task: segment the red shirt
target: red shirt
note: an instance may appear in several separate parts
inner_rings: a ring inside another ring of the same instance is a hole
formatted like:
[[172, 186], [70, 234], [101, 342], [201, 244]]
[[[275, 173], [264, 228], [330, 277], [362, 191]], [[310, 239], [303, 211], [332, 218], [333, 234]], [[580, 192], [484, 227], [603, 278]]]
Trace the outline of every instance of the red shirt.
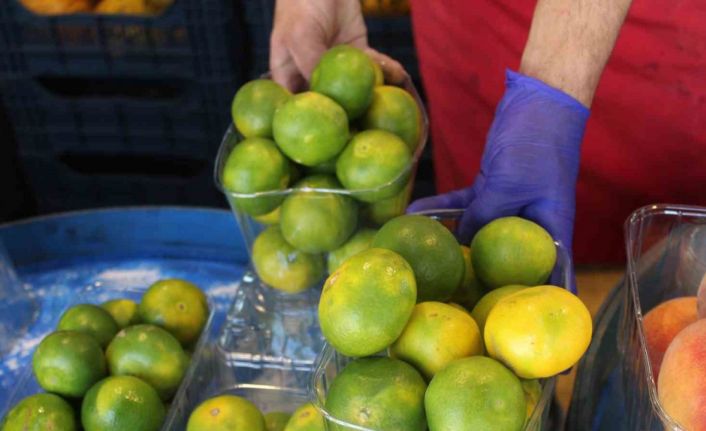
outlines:
[[[680, 203], [706, 206], [706, 3], [701, 0], [650, 0], [635, 1], [598, 87], [582, 147], [582, 158], [577, 191], [577, 210], [573, 254], [577, 263], [619, 263], [624, 261], [623, 223], [632, 211], [641, 206], [654, 203]], [[535, 2], [518, 2], [506, 0], [446, 0], [442, 1], [412, 0], [412, 15], [421, 73], [428, 100], [438, 193], [468, 186], [478, 171], [486, 134], [492, 121], [495, 107], [504, 90], [504, 69], [517, 70], [528, 33]]]

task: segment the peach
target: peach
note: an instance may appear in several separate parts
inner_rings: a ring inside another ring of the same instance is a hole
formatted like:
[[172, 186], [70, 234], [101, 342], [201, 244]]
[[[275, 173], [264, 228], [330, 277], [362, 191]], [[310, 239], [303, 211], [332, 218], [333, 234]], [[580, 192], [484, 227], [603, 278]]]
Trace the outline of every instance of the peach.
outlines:
[[658, 383], [658, 393], [661, 404], [665, 412], [684, 429], [688, 431], [706, 431], [706, 319], [701, 319], [685, 328], [675, 337], [664, 356]]
[[681, 297], [666, 301], [651, 310], [644, 316], [643, 323], [647, 346], [648, 353], [652, 367], [654, 380], [657, 381], [664, 353], [676, 335], [683, 329], [697, 320], [696, 297]]

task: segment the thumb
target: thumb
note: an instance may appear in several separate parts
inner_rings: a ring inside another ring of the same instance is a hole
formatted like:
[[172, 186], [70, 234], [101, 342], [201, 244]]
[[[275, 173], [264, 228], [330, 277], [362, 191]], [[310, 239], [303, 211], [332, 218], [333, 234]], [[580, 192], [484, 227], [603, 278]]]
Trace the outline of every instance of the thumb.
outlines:
[[461, 220], [459, 227], [458, 234], [460, 241], [464, 244], [468, 245], [476, 233], [484, 226], [497, 218], [514, 215], [517, 215], [517, 210], [514, 206], [502, 204], [507, 200], [496, 194], [490, 193], [485, 190], [480, 190], [467, 207]]
[[429, 210], [440, 209], [463, 209], [467, 207], [469, 202], [473, 200], [475, 193], [472, 188], [466, 188], [443, 194], [420, 199], [412, 202], [407, 209], [407, 213], [411, 213]]

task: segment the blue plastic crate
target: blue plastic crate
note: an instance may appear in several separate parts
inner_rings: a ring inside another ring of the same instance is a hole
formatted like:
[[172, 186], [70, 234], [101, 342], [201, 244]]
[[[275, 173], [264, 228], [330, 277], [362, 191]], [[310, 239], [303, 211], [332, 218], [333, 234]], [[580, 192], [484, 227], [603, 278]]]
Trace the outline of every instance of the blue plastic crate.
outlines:
[[84, 14], [49, 16], [37, 15], [27, 10], [16, 0], [3, 0], [0, 4], [0, 77], [16, 77], [49, 75], [70, 76], [171, 76], [193, 78], [220, 76], [236, 79], [241, 75], [241, 66], [238, 62], [243, 52], [241, 29], [235, 18], [234, 2], [227, 0], [177, 0], [164, 14], [157, 16], [139, 16]]

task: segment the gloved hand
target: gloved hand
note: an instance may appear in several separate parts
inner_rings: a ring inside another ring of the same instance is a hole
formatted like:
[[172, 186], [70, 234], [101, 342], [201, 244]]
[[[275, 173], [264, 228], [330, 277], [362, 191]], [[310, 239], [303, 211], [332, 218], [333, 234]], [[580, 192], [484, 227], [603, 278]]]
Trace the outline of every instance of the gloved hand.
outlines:
[[299, 91], [304, 88], [321, 56], [329, 48], [339, 44], [348, 44], [363, 50], [381, 66], [387, 82], [395, 83], [401, 81], [405, 75], [404, 69], [397, 61], [368, 47], [367, 34], [359, 0], [277, 0], [273, 27], [270, 43], [270, 70], [274, 80], [292, 91]]
[[[487, 140], [481, 162], [481, 169], [470, 187], [445, 194], [415, 201], [408, 207], [408, 213], [437, 208], [465, 208], [459, 227], [459, 238], [467, 244], [481, 227], [496, 218], [515, 215], [531, 220], [541, 225], [571, 252], [575, 209], [575, 191], [580, 159], [580, 146], [590, 111], [571, 96], [528, 76], [508, 71], [506, 77], [506, 91], [498, 106]], [[552, 283], [562, 282], [558, 274], [552, 274]], [[570, 288], [575, 292], [575, 284], [572, 268]]]

